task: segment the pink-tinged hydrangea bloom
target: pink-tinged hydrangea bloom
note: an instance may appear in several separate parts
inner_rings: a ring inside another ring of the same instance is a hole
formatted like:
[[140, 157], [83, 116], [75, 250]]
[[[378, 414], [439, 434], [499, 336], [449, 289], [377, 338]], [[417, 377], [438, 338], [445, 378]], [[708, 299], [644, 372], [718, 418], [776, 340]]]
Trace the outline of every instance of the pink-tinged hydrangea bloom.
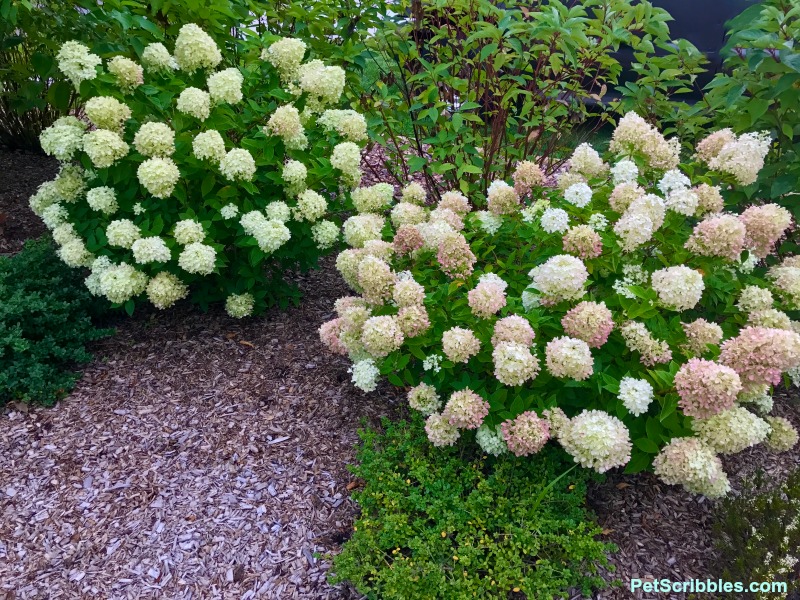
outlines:
[[727, 340], [722, 344], [719, 362], [734, 369], [738, 373], [743, 384], [746, 389], [765, 384], [775, 385], [779, 383], [782, 373], [800, 365], [800, 335], [786, 330], [758, 327], [744, 327], [737, 337]]
[[374, 358], [383, 358], [387, 356], [392, 352], [400, 348], [404, 340], [404, 336], [394, 317], [390, 316], [372, 316], [364, 324], [362, 332], [361, 341], [366, 351]]
[[564, 449], [583, 467], [592, 468], [598, 472], [603, 473], [613, 468], [626, 465], [630, 459], [632, 446], [628, 429], [621, 420], [602, 411], [596, 410], [586, 410], [569, 421], [559, 433], [559, 441]]
[[366, 302], [363, 298], [356, 296], [347, 296], [339, 298], [335, 301], [334, 306], [336, 312], [339, 317], [342, 317], [347, 310], [354, 307], [358, 307], [367, 308], [368, 306]]
[[327, 349], [336, 354], [347, 355], [347, 348], [340, 342], [339, 335], [341, 320], [339, 317], [322, 324], [319, 328], [320, 339], [326, 347]]
[[547, 422], [549, 426], [549, 430], [552, 438], [557, 439], [564, 428], [568, 426], [570, 421], [562, 409], [556, 406], [545, 410], [542, 412], [542, 416]]
[[787, 308], [794, 309], [800, 308], [800, 267], [794, 266], [788, 266], [792, 264], [785, 261], [782, 265], [771, 268], [768, 273], [769, 278], [773, 280], [774, 285], [777, 292], [787, 304]]
[[538, 187], [544, 185], [545, 176], [541, 169], [537, 164], [530, 161], [521, 161], [517, 166], [515, 171], [512, 176], [514, 183], [514, 188], [520, 198], [529, 194], [533, 187]]
[[358, 284], [363, 290], [364, 299], [371, 304], [381, 304], [392, 297], [392, 293], [396, 280], [396, 276], [392, 271], [390, 266], [384, 261], [374, 256], [368, 255], [361, 260], [358, 267]]
[[496, 215], [512, 214], [516, 212], [520, 209], [520, 199], [515, 189], [502, 180], [495, 180], [490, 185], [487, 191], [487, 207], [490, 212]]
[[470, 212], [471, 208], [468, 199], [461, 193], [457, 191], [448, 191], [443, 194], [440, 201], [437, 206], [439, 209], [448, 209], [463, 217], [465, 215]]
[[724, 206], [724, 200], [721, 195], [720, 190], [718, 186], [712, 186], [706, 183], [702, 183], [692, 189], [698, 198], [698, 203], [696, 215], [701, 216], [707, 214], [713, 214], [721, 212]]
[[772, 293], [767, 289], [752, 285], [743, 288], [737, 302], [737, 307], [743, 312], [749, 313], [750, 312], [765, 310], [772, 308], [774, 300]]
[[602, 253], [602, 239], [592, 228], [587, 225], [578, 225], [569, 229], [563, 238], [563, 251], [577, 255], [584, 260], [596, 258]]
[[776, 243], [791, 224], [791, 215], [786, 209], [775, 204], [767, 204], [760, 206], [752, 206], [743, 211], [739, 217], [746, 229], [745, 246], [752, 251], [755, 256], [762, 259], [771, 253]]
[[432, 223], [439, 222], [443, 222], [450, 226], [455, 231], [460, 231], [464, 229], [464, 221], [456, 212], [446, 208], [437, 208], [430, 212], [429, 221]]
[[564, 336], [551, 340], [546, 347], [546, 362], [548, 370], [554, 377], [563, 378], [571, 378], [579, 381], [589, 378], [593, 372], [593, 360], [588, 344], [582, 340]]
[[680, 161], [680, 141], [675, 138], [667, 141], [659, 131], [634, 112], [628, 112], [619, 122], [612, 135], [612, 140], [609, 147], [610, 151], [620, 155], [631, 156], [640, 155], [644, 157], [652, 168], [666, 170], [676, 168]]
[[492, 344], [496, 346], [503, 342], [513, 342], [527, 347], [531, 345], [535, 337], [535, 334], [528, 320], [523, 317], [516, 315], [512, 315], [501, 319], [495, 323], [494, 332], [492, 339]]
[[699, 439], [710, 446], [715, 452], [723, 454], [734, 454], [765, 441], [770, 429], [768, 423], [743, 407], [738, 406], [721, 412], [704, 419], [694, 419], [692, 426]]
[[438, 410], [441, 405], [441, 400], [434, 387], [425, 383], [421, 383], [408, 391], [407, 398], [411, 408], [419, 411], [425, 415], [429, 415]]
[[340, 342], [347, 348], [348, 354], [352, 357], [362, 357], [366, 354], [361, 339], [364, 324], [370, 316], [370, 311], [367, 307], [353, 306], [342, 312], [340, 324], [339, 337]]
[[646, 194], [636, 199], [631, 203], [626, 212], [628, 214], [634, 214], [646, 216], [652, 224], [652, 230], [653, 232], [661, 228], [666, 217], [667, 205], [663, 199], [654, 194]]
[[513, 342], [500, 342], [493, 350], [494, 373], [496, 378], [505, 385], [514, 386], [522, 385], [529, 380], [535, 378], [539, 371], [539, 362], [537, 357], [533, 355], [528, 346]]
[[705, 353], [709, 350], [709, 346], [717, 346], [723, 338], [723, 332], [719, 325], [707, 321], [701, 318], [691, 323], [681, 323], [683, 329], [687, 339], [687, 343], [683, 347], [684, 351], [690, 354], [701, 355]]
[[694, 308], [701, 298], [705, 287], [702, 276], [697, 270], [682, 265], [662, 269], [654, 272], [651, 277], [651, 285], [656, 292], [662, 305], [666, 308], [677, 311], [682, 311]]
[[425, 298], [425, 288], [413, 279], [404, 279], [397, 282], [394, 287], [393, 294], [393, 298], [398, 307], [402, 307], [422, 304]]
[[455, 363], [466, 363], [470, 358], [478, 353], [480, 349], [480, 342], [471, 330], [457, 327], [454, 327], [444, 332], [442, 339], [443, 350], [448, 359]]
[[637, 351], [642, 355], [640, 359], [643, 365], [651, 367], [659, 363], [668, 363], [672, 358], [672, 353], [667, 343], [663, 341], [656, 340], [643, 324], [634, 321], [630, 321], [620, 326], [620, 332], [623, 337], [628, 348], [632, 352]]
[[614, 225], [613, 230], [620, 238], [619, 243], [624, 252], [631, 252], [636, 250], [640, 246], [650, 241], [653, 235], [654, 227], [652, 220], [647, 215], [637, 212], [626, 211], [618, 221]]
[[339, 253], [336, 259], [336, 267], [344, 280], [351, 289], [359, 293], [363, 291], [358, 281], [358, 270], [361, 260], [365, 255], [361, 249], [347, 249]]
[[561, 321], [562, 326], [568, 336], [582, 340], [592, 348], [598, 348], [605, 344], [614, 326], [613, 315], [603, 302], [599, 303], [584, 301], [568, 311]]
[[768, 131], [744, 133], [732, 140], [727, 140], [707, 162], [709, 168], [716, 171], [732, 175], [740, 185], [746, 186], [755, 183], [759, 172], [764, 167], [764, 160], [769, 150], [771, 142], [771, 137]]
[[682, 485], [688, 492], [705, 495], [710, 498], [717, 498], [726, 495], [730, 488], [729, 480], [723, 469], [722, 464], [719, 458], [710, 447], [697, 438], [691, 437], [682, 437], [673, 439], [655, 458], [653, 464], [655, 474], [660, 477], [663, 482], [669, 485]]
[[451, 278], [464, 278], [469, 276], [472, 272], [476, 257], [472, 252], [469, 245], [463, 235], [459, 233], [453, 232], [445, 235], [440, 244], [437, 255], [437, 259], [443, 272]]
[[538, 453], [550, 438], [549, 424], [546, 420], [541, 418], [533, 410], [522, 413], [513, 420], [505, 421], [501, 426], [502, 435], [510, 451], [517, 456], [526, 456]]
[[742, 389], [742, 385], [738, 374], [731, 368], [711, 361], [693, 358], [681, 366], [674, 378], [675, 386], [680, 397], [679, 404], [684, 414], [690, 416], [698, 418], [707, 418], [724, 410], [730, 409], [735, 405], [737, 396]]
[[738, 260], [744, 246], [746, 231], [744, 224], [735, 215], [720, 215], [706, 218], [697, 225], [684, 247], [702, 256], [711, 256], [725, 258], [731, 260]]
[[593, 178], [602, 175], [608, 170], [608, 166], [602, 159], [596, 150], [589, 143], [581, 143], [574, 151], [569, 161], [569, 165], [570, 171], [579, 173], [587, 178]]
[[698, 159], [707, 164], [712, 160], [717, 157], [723, 147], [727, 144], [735, 141], [736, 137], [731, 129], [726, 128], [714, 132], [710, 134], [705, 138], [698, 142], [696, 149], [696, 154]]
[[367, 240], [362, 248], [364, 255], [371, 255], [387, 262], [390, 261], [394, 253], [394, 248], [390, 243], [379, 240]]
[[495, 283], [490, 281], [481, 282], [468, 293], [468, 303], [474, 315], [480, 318], [488, 318], [495, 314], [506, 305], [506, 297], [502, 287]]
[[463, 390], [452, 393], [443, 410], [442, 415], [449, 423], [455, 427], [469, 429], [477, 429], [482, 424], [483, 420], [489, 413], [489, 404], [480, 396], [468, 388]]
[[424, 306], [418, 305], [401, 307], [396, 317], [396, 321], [405, 336], [411, 338], [421, 335], [430, 328], [430, 322], [428, 314]]
[[550, 258], [543, 264], [531, 270], [529, 274], [533, 280], [532, 284], [542, 295], [541, 303], [546, 306], [564, 300], [577, 300], [585, 294], [584, 286], [588, 279], [589, 275], [583, 262], [578, 258], [568, 255], [559, 255]]
[[772, 417], [768, 416], [764, 419], [770, 427], [770, 431], [764, 445], [774, 452], [786, 452], [795, 446], [798, 442], [798, 433], [790, 421], [782, 417]]
[[626, 183], [621, 183], [615, 186], [609, 198], [609, 206], [615, 211], [622, 214], [626, 211], [633, 201], [645, 195], [646, 191], [633, 181]]
[[424, 241], [422, 236], [417, 227], [410, 225], [401, 225], [398, 229], [394, 236], [393, 245], [396, 252], [400, 255], [406, 255], [423, 247]]
[[460, 436], [459, 430], [450, 424], [447, 419], [440, 414], [434, 413], [427, 418], [425, 426], [425, 430], [429, 440], [435, 447], [453, 446]]

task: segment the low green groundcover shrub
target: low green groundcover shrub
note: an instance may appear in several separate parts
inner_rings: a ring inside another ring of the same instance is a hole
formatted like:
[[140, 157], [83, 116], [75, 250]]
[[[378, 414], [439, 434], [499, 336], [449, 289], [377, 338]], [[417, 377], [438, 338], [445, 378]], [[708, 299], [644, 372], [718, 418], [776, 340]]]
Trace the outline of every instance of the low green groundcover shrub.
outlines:
[[784, 593], [759, 593], [752, 596], [758, 600], [782, 600], [800, 592], [800, 470], [792, 473], [783, 485], [776, 488], [770, 484], [770, 479], [762, 472], [746, 484], [742, 494], [735, 498], [726, 498], [718, 508], [719, 518], [714, 527], [715, 544], [721, 556], [721, 578], [727, 581], [776, 582], [786, 582], [789, 596]]
[[[56, 57], [60, 69], [78, 89], [87, 121], [65, 116], [41, 134], [42, 149], [63, 162], [56, 180], [43, 184], [31, 199], [31, 207], [52, 231], [62, 260], [72, 267], [91, 267], [88, 289], [131, 312], [141, 298], [164, 310], [188, 295], [202, 306], [224, 299], [229, 314], [239, 318], [296, 295], [296, 289], [282, 280], [287, 269], [308, 269], [336, 244], [339, 234], [336, 213], [346, 208], [350, 189], [360, 182], [360, 146], [367, 138], [365, 118], [352, 110], [335, 110], [345, 84], [345, 71], [316, 59], [304, 62], [308, 46], [298, 39], [249, 39], [237, 56], [227, 56], [207, 33], [194, 24], [183, 25], [171, 51], [156, 41], [143, 48], [140, 57], [133, 51], [104, 60], [76, 40], [64, 44]], [[237, 65], [225, 68], [227, 59]]]
[[733, 454], [764, 441], [773, 451], [785, 451], [797, 442], [797, 433], [786, 419], [771, 416], [771, 386], [781, 383], [781, 375], [800, 376], [800, 336], [796, 319], [800, 305], [800, 256], [768, 268], [764, 262], [793, 222], [787, 210], [772, 203], [726, 211], [722, 191], [754, 182], [770, 146], [769, 134], [716, 132], [697, 144], [696, 155], [682, 162], [680, 142], [666, 138], [637, 114], [629, 113], [619, 123], [610, 142], [609, 164], [588, 143], [578, 146], [556, 188], [543, 187], [543, 174], [534, 162], [517, 164], [512, 185], [500, 179], [491, 183], [486, 198], [469, 199], [457, 191], [447, 192], [433, 208], [426, 205], [424, 188], [409, 184], [396, 206], [371, 204], [344, 223], [344, 239], [351, 247], [337, 257], [337, 268], [358, 296], [336, 301], [337, 318], [320, 327], [321, 339], [332, 351], [350, 356], [354, 384], [372, 392], [380, 375], [407, 389], [410, 406], [428, 416], [426, 427], [431, 443], [446, 447], [465, 434], [491, 453], [536, 454], [553, 438], [582, 466], [603, 472], [620, 466], [634, 473], [651, 467], [665, 481], [711, 497], [725, 495], [730, 485], [717, 454]]
[[574, 469], [562, 451], [550, 447], [534, 460], [520, 460], [513, 457], [493, 458], [474, 453], [475, 447], [438, 451], [426, 443], [422, 420], [418, 417], [411, 422], [385, 423], [386, 433], [361, 432], [363, 442], [353, 474], [367, 482], [363, 490], [353, 494], [362, 509], [352, 537], [334, 561], [335, 582], [348, 581], [371, 599], [390, 600], [455, 600], [477, 598], [525, 598], [541, 600], [565, 596], [568, 589], [577, 588], [586, 593], [604, 583], [597, 573], [597, 565], [607, 565], [606, 554], [615, 548], [596, 539], [601, 532], [584, 508], [588, 471]]
[[29, 241], [21, 252], [12, 257], [0, 257], [0, 405], [11, 400], [49, 404], [68, 393], [78, 376], [74, 366], [89, 361], [92, 355], [86, 350], [86, 343], [112, 334], [113, 330], [96, 328], [92, 319], [101, 316], [102, 309], [83, 286], [79, 276], [57, 260], [52, 243], [45, 240]]

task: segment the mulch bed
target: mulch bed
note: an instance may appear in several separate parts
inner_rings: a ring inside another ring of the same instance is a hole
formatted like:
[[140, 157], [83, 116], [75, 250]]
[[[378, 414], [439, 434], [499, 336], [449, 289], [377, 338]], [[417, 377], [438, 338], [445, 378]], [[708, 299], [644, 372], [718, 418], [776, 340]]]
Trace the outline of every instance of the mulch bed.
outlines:
[[[53, 408], [7, 406], [0, 423], [0, 599], [147, 598], [249, 598], [358, 599], [347, 586], [331, 587], [325, 579], [329, 563], [323, 555], [336, 551], [349, 536], [356, 507], [348, 496], [355, 484], [345, 466], [353, 461], [358, 427], [378, 425], [380, 417], [402, 411], [403, 396], [386, 383], [375, 394], [365, 395], [350, 385], [347, 360], [325, 353], [315, 330], [333, 315], [333, 300], [349, 292], [328, 258], [321, 269], [300, 277], [303, 304], [282, 312], [276, 309], [259, 318], [236, 321], [217, 308], [204, 315], [186, 305], [164, 312], [145, 310], [119, 321], [117, 335], [94, 345], [96, 357], [70, 396]], [[611, 559], [622, 587], [601, 592], [597, 599], [632, 598], [627, 588], [632, 577], [704, 578], [716, 572], [710, 533], [714, 503], [658, 482], [653, 476], [612, 475], [591, 490], [590, 502], [608, 539], [621, 548]], [[12, 252], [45, 230], [27, 208], [27, 198], [42, 180], [53, 177], [56, 164], [41, 156], [0, 153], [0, 211], [8, 215], [0, 252]], [[759, 467], [779, 480], [800, 463], [800, 449], [776, 457], [758, 448], [724, 459], [735, 488]], [[777, 398], [775, 411], [800, 425], [796, 390]]]

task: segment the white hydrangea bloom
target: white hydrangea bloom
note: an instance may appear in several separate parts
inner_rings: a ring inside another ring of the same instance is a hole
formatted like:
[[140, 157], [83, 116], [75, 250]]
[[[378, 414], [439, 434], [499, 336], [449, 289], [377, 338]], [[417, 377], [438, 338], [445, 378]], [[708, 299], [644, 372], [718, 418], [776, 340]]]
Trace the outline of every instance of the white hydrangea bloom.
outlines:
[[175, 59], [180, 69], [191, 73], [199, 69], [213, 69], [222, 61], [222, 55], [216, 44], [211, 37], [196, 24], [186, 24], [181, 27], [175, 43]]
[[540, 223], [544, 231], [548, 233], [565, 233], [569, 228], [569, 215], [563, 209], [551, 208], [544, 209], [544, 211], [540, 219]]
[[605, 230], [608, 226], [608, 220], [605, 216], [600, 213], [595, 213], [590, 216], [587, 222], [588, 226], [594, 230], [599, 232]]
[[141, 163], [137, 171], [137, 176], [139, 181], [154, 197], [163, 199], [169, 197], [172, 193], [180, 177], [180, 173], [177, 166], [171, 158], [164, 158], [157, 157], [148, 159]]
[[117, 56], [109, 60], [107, 66], [109, 73], [115, 76], [117, 84], [124, 94], [132, 93], [134, 89], [143, 83], [143, 68], [135, 62], [125, 57]]
[[498, 428], [492, 428], [484, 423], [476, 432], [476, 440], [483, 451], [494, 456], [498, 456], [508, 451], [508, 447], [503, 438], [502, 431]]
[[244, 79], [240, 71], [236, 68], [229, 68], [212, 74], [208, 77], [207, 84], [211, 99], [215, 104], [224, 103], [235, 104], [241, 101], [243, 97], [242, 86]]
[[163, 123], [151, 122], [143, 124], [134, 137], [134, 146], [139, 153], [146, 157], [167, 157], [172, 155], [175, 150], [175, 132], [167, 125]]
[[249, 293], [245, 293], [241, 294], [232, 294], [226, 299], [225, 308], [228, 315], [234, 318], [243, 318], [252, 315], [255, 305], [255, 299], [253, 295]]
[[297, 205], [294, 210], [294, 216], [297, 221], [304, 221], [313, 222], [324, 216], [327, 211], [328, 205], [324, 197], [312, 190], [306, 190], [298, 196]]
[[639, 173], [638, 168], [634, 162], [628, 159], [622, 159], [615, 164], [611, 171], [614, 186], [624, 183], [636, 183]]
[[141, 233], [139, 227], [134, 223], [127, 219], [120, 219], [110, 222], [106, 229], [106, 235], [109, 245], [130, 249], [135, 241], [141, 237]]
[[234, 203], [230, 203], [220, 208], [220, 213], [224, 220], [228, 220], [233, 219], [237, 217], [239, 213], [238, 207]]
[[140, 238], [133, 242], [131, 249], [133, 253], [135, 261], [140, 264], [146, 264], [154, 262], [168, 262], [171, 258], [171, 253], [164, 240], [157, 236]]
[[702, 276], [699, 272], [686, 266], [680, 265], [659, 270], [654, 272], [651, 277], [651, 285], [658, 294], [659, 300], [665, 308], [678, 311], [688, 310], [695, 307], [701, 298], [705, 287]]
[[248, 150], [240, 148], [234, 148], [228, 152], [221, 160], [219, 165], [220, 171], [227, 179], [233, 181], [238, 180], [251, 181], [256, 171], [256, 166], [255, 161]]
[[691, 186], [691, 182], [688, 177], [675, 168], [666, 172], [658, 184], [658, 188], [666, 198], [673, 192], [686, 189]]
[[196, 158], [203, 160], [209, 160], [213, 162], [218, 163], [225, 157], [226, 153], [225, 143], [220, 133], [215, 130], [209, 130], [196, 135], [193, 141], [193, 152]]
[[83, 241], [80, 238], [74, 237], [67, 241], [60, 247], [58, 252], [59, 256], [64, 263], [73, 268], [91, 265], [95, 257], [87, 250]]
[[284, 201], [272, 201], [265, 208], [266, 219], [278, 221], [282, 223], [289, 221], [291, 214], [291, 209]]
[[160, 43], [152, 43], [144, 48], [142, 55], [142, 62], [146, 70], [158, 73], [170, 73], [178, 68], [177, 62], [164, 45]]
[[106, 129], [119, 132], [122, 129], [124, 122], [131, 118], [132, 113], [131, 108], [112, 97], [104, 96], [98, 96], [89, 99], [84, 105], [84, 109], [89, 120], [99, 129]]
[[143, 273], [135, 269], [134, 267], [123, 262], [118, 265], [112, 265], [104, 269], [100, 272], [98, 284], [100, 292], [112, 303], [121, 304], [138, 295], [145, 291], [148, 281], [148, 277]]
[[119, 208], [114, 189], [106, 186], [102, 186], [88, 190], [86, 197], [88, 205], [94, 210], [109, 215], [115, 213]]
[[329, 248], [335, 244], [338, 241], [340, 230], [337, 224], [331, 221], [325, 220], [316, 222], [311, 229], [314, 241], [318, 248], [324, 250]]
[[84, 123], [73, 117], [62, 117], [57, 120], [49, 127], [43, 130], [39, 137], [40, 143], [44, 152], [49, 155], [54, 157], [61, 161], [67, 161], [71, 160], [77, 150], [81, 149], [83, 145], [83, 139], [86, 127]]
[[567, 188], [564, 193], [564, 199], [571, 204], [579, 208], [584, 208], [589, 204], [592, 198], [593, 191], [586, 183], [580, 182], [572, 185]]
[[318, 120], [318, 123], [327, 131], [334, 130], [348, 141], [355, 142], [363, 141], [367, 139], [367, 124], [364, 116], [353, 110], [325, 110]]
[[207, 92], [195, 87], [188, 87], [182, 91], [177, 100], [176, 106], [178, 111], [196, 118], [202, 122], [209, 117], [211, 108], [211, 97]]
[[355, 362], [349, 370], [352, 375], [352, 381], [356, 387], [365, 392], [373, 392], [377, 387], [377, 382], [380, 372], [373, 359], [366, 359]]
[[267, 253], [274, 252], [284, 244], [291, 238], [291, 232], [281, 221], [277, 220], [268, 219], [261, 213], [257, 211], [252, 211], [245, 214], [241, 217], [240, 222], [245, 232], [255, 238], [261, 250]]
[[333, 150], [330, 160], [332, 166], [343, 173], [343, 179], [349, 183], [356, 185], [361, 177], [360, 162], [361, 164], [361, 152], [358, 146], [351, 142], [343, 142], [336, 145]]
[[503, 223], [503, 215], [496, 215], [488, 211], [477, 211], [475, 214], [481, 229], [490, 235], [495, 235]]
[[164, 272], [160, 272], [148, 282], [146, 289], [147, 296], [150, 301], [155, 307], [163, 310], [170, 307], [188, 295], [189, 289], [178, 277], [170, 273]]
[[187, 272], [196, 274], [207, 275], [213, 272], [215, 268], [216, 254], [216, 250], [212, 247], [198, 242], [194, 242], [185, 246], [178, 258], [178, 265]]
[[86, 46], [76, 41], [67, 41], [62, 46], [57, 55], [58, 68], [74, 85], [77, 90], [83, 81], [93, 79], [97, 76], [96, 67], [101, 65], [102, 61], [99, 56], [92, 54]]
[[177, 243], [181, 245], [186, 245], [197, 242], [202, 242], [205, 238], [205, 232], [202, 224], [192, 219], [184, 219], [175, 224], [173, 236]]
[[300, 89], [310, 95], [309, 102], [313, 110], [320, 110], [325, 106], [338, 101], [342, 94], [345, 83], [345, 71], [339, 67], [325, 65], [319, 60], [313, 60], [299, 67], [297, 76]]
[[628, 411], [635, 416], [639, 416], [646, 413], [653, 399], [654, 395], [653, 389], [650, 383], [642, 379], [637, 379], [626, 376], [620, 381], [618, 397]]
[[83, 149], [96, 168], [107, 168], [128, 154], [129, 147], [117, 133], [113, 131], [102, 129], [97, 129], [86, 134], [83, 139]]
[[283, 80], [288, 81], [294, 79], [302, 62], [307, 46], [303, 41], [292, 38], [281, 38], [262, 51], [261, 59], [267, 61], [275, 67], [280, 73]]

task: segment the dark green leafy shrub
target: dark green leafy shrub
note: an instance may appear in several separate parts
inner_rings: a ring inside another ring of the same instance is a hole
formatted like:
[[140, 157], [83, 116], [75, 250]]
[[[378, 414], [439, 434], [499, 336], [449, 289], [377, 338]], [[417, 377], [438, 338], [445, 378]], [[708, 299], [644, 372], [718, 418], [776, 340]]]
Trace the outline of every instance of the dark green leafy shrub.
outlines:
[[86, 343], [114, 333], [112, 329], [99, 329], [93, 325], [93, 317], [99, 317], [101, 309], [82, 284], [80, 276], [58, 260], [49, 241], [29, 241], [23, 250], [13, 257], [0, 257], [0, 405], [11, 400], [49, 404], [68, 393], [79, 375], [74, 370], [75, 365], [88, 362], [92, 356], [86, 349]]
[[370, 599], [390, 600], [492, 598], [526, 598], [540, 600], [565, 595], [569, 588], [579, 588], [585, 593], [604, 582], [597, 574], [597, 564], [607, 565], [606, 555], [613, 547], [595, 539], [600, 532], [584, 508], [587, 480], [591, 477], [585, 470], [574, 470], [564, 453], [547, 447], [537, 458], [499, 460], [471, 454], [467, 448], [434, 448], [426, 441], [420, 418], [410, 423], [385, 424], [386, 433], [361, 432], [363, 444], [354, 474], [367, 482], [363, 490], [354, 494], [362, 509], [353, 536], [334, 560], [335, 582], [349, 581]]
[[[781, 487], [770, 489], [769, 482], [763, 473], [758, 473], [754, 479], [747, 482], [743, 493], [736, 498], [730, 497], [723, 500], [719, 508], [719, 517], [714, 527], [715, 544], [722, 558], [720, 575], [725, 581], [786, 582], [789, 593], [800, 592], [800, 470], [793, 473]], [[759, 593], [754, 596], [758, 600], [782, 599], [788, 597], [784, 593]], [[729, 597], [741, 598], [741, 594]]]

